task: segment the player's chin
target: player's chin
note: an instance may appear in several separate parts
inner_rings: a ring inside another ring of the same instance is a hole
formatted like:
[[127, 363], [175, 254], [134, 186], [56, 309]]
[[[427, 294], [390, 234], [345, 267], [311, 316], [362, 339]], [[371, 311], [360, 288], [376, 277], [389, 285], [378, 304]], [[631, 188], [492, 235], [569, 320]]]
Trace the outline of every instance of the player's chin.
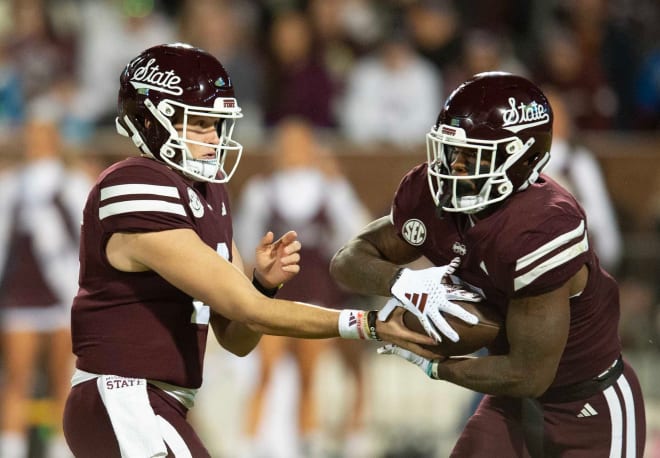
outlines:
[[471, 180], [460, 180], [457, 182], [456, 195], [458, 197], [463, 197], [476, 195], [478, 193], [476, 184]]

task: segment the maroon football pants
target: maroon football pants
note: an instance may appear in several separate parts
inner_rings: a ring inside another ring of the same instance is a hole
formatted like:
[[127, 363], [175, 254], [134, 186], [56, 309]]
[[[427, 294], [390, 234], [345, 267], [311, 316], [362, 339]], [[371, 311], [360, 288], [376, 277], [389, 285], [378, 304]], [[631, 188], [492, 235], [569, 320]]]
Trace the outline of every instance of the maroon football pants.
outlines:
[[499, 457], [544, 458], [598, 458], [602, 457], [643, 458], [646, 430], [644, 403], [638, 379], [630, 366], [625, 362], [624, 371], [610, 387], [585, 399], [571, 402], [542, 404], [542, 419], [539, 423], [543, 437], [543, 451], [531, 456], [525, 442], [524, 413], [523, 401], [519, 399], [490, 396], [484, 397], [475, 413], [467, 423], [451, 455], [456, 458], [495, 456]]
[[[70, 448], [76, 458], [121, 458], [120, 450], [106, 409], [98, 391], [96, 379], [79, 384], [73, 387], [69, 395], [65, 408], [63, 421], [65, 437]], [[195, 458], [209, 458], [210, 455], [191, 426], [186, 420], [187, 409], [172, 397], [155, 387], [148, 384], [147, 388], [149, 400], [155, 414], [161, 416], [171, 427], [171, 433], [179, 444], [183, 442], [189, 451], [191, 456]], [[168, 457], [174, 457], [169, 444], [168, 446]], [[164, 443], [168, 444], [167, 436]]]

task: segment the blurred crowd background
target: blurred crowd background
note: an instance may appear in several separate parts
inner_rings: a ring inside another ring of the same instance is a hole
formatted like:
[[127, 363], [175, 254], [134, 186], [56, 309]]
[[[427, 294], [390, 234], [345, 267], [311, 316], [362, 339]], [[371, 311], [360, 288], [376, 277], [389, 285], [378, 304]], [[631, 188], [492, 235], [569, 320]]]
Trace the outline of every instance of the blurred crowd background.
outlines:
[[[114, 133], [118, 76], [129, 60], [151, 45], [180, 40], [201, 47], [220, 59], [231, 75], [245, 117], [239, 121], [235, 137], [246, 146], [242, 163], [230, 185], [236, 214], [243, 218], [255, 208], [244, 191], [276, 170], [282, 149], [312, 149], [318, 158], [301, 166], [320, 170], [351, 202], [333, 225], [351, 233], [358, 222], [385, 214], [399, 180], [410, 167], [425, 160], [425, 135], [434, 123], [446, 96], [466, 78], [481, 71], [502, 70], [525, 75], [545, 89], [555, 109], [555, 139], [548, 173], [565, 183], [584, 205], [601, 261], [620, 282], [622, 306], [621, 334], [626, 354], [635, 364], [646, 392], [649, 430], [648, 457], [660, 457], [660, 344], [660, 27], [660, 5], [654, 0], [137, 0], [0, 0], [0, 174], [5, 184], [14, 182], [18, 194], [45, 183], [41, 174], [33, 184], [16, 179], [22, 169], [36, 159], [54, 160], [92, 180], [109, 163], [137, 153], [131, 143]], [[359, 352], [361, 369], [355, 369], [336, 345], [314, 352], [313, 378], [297, 378], [300, 358], [281, 358], [267, 386], [261, 376], [259, 351], [245, 359], [234, 359], [217, 350], [209, 353], [204, 384], [195, 416], [214, 456], [292, 456], [304, 434], [323, 434], [328, 456], [444, 456], [473, 405], [474, 395], [457, 388], [428, 380], [402, 363], [375, 355], [375, 346]], [[55, 372], [69, 374], [66, 358], [48, 362], [35, 342], [13, 340], [12, 327], [5, 326], [1, 346], [0, 387], [27, 392], [27, 400], [0, 398], [0, 411], [24, 408], [30, 443], [29, 456], [48, 456], [47, 442], [58, 430]], [[0, 265], [14, 253], [7, 235], [18, 204], [6, 203], [7, 213], [0, 216]], [[310, 426], [298, 425], [296, 404], [315, 401]], [[283, 184], [290, 192], [314, 180], [290, 173]], [[0, 307], [9, 302], [7, 272], [0, 267]], [[318, 210], [310, 209], [290, 218], [291, 225], [317, 216]], [[258, 391], [265, 414], [247, 413]], [[351, 418], [347, 399], [358, 400], [360, 419]], [[275, 135], [279, 128], [296, 125], [287, 141]], [[21, 427], [7, 418], [0, 423], [1, 433]], [[12, 277], [12, 286], [22, 282], [34, 290], [33, 278]], [[36, 369], [13, 372], [8, 367], [25, 365], [36, 361]], [[362, 298], [350, 298], [366, 307], [379, 306]], [[45, 344], [44, 354], [58, 346]], [[234, 234], [241, 247], [241, 229]]]

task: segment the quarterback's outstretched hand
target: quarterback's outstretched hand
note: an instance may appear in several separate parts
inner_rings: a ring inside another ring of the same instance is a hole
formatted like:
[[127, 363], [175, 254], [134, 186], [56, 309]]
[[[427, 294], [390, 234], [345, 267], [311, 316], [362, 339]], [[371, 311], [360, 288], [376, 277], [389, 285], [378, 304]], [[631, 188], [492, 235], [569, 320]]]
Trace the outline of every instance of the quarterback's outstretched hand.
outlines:
[[437, 372], [439, 361], [437, 360], [431, 360], [393, 344], [388, 344], [377, 349], [378, 354], [391, 355], [395, 355], [417, 366], [432, 379], [438, 379]]
[[267, 288], [275, 288], [293, 278], [300, 270], [300, 264], [299, 266], [301, 244], [295, 231], [290, 231], [286, 233], [279, 239], [274, 241], [274, 233], [269, 230], [261, 240], [255, 251], [255, 274], [262, 285]]
[[440, 342], [442, 338], [441, 334], [446, 336], [453, 342], [457, 342], [460, 337], [448, 323], [441, 313], [448, 313], [470, 324], [478, 324], [478, 318], [451, 300], [460, 300], [478, 302], [483, 299], [479, 295], [447, 282], [460, 262], [460, 258], [455, 258], [450, 264], [419, 270], [403, 269], [391, 289], [392, 294], [399, 304], [391, 300], [383, 309], [379, 315], [379, 319], [384, 320], [391, 312], [393, 306], [400, 305], [416, 316], [428, 334]]

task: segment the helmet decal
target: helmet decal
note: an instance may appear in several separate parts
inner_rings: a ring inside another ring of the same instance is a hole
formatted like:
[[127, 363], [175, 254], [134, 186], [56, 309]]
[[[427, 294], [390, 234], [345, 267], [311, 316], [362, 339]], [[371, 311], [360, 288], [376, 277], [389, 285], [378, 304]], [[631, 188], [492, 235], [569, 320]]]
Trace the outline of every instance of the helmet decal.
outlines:
[[136, 68], [130, 80], [131, 85], [138, 91], [145, 89], [151, 89], [173, 95], [180, 95], [184, 92], [180, 84], [182, 80], [180, 76], [176, 75], [174, 70], [161, 71], [157, 64], [154, 65], [156, 59], [152, 58], [143, 66]]
[[518, 103], [514, 97], [509, 97], [508, 102], [511, 108], [503, 111], [503, 128], [507, 130], [515, 133], [525, 129], [543, 124], [550, 121], [550, 117], [543, 105], [534, 101], [528, 104]]

